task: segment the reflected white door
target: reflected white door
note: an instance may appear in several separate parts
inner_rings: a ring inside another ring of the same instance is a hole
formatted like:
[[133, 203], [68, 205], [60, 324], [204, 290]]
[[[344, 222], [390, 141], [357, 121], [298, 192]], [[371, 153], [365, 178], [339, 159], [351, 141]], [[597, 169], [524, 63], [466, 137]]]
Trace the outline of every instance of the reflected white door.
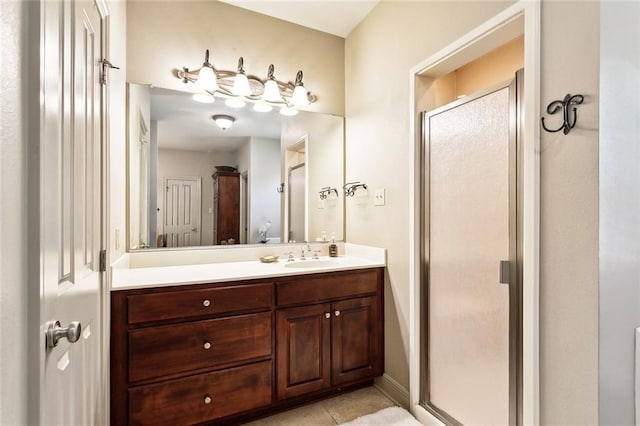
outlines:
[[302, 242], [306, 240], [305, 236], [306, 222], [306, 172], [305, 163], [289, 168], [288, 185], [289, 192], [288, 194], [289, 230], [288, 241]]
[[[421, 403], [442, 420], [450, 424], [506, 425], [515, 422], [513, 343], [513, 313], [510, 298], [510, 285], [501, 284], [514, 269], [515, 261], [514, 247], [515, 185], [515, 83], [507, 86], [468, 98], [426, 114], [424, 118], [425, 164], [424, 276], [423, 325], [423, 353]], [[501, 260], [506, 268], [501, 277]]]
[[166, 236], [166, 247], [197, 246], [201, 244], [201, 232], [200, 228], [201, 214], [201, 180], [199, 177], [185, 178], [165, 178], [164, 226], [164, 232]]
[[[100, 296], [101, 276], [99, 262], [101, 243], [101, 104], [99, 66], [101, 51], [101, 18], [93, 1], [55, 1], [40, 2], [43, 32], [41, 36], [41, 109], [40, 193], [41, 301], [40, 402], [39, 423], [49, 425], [91, 425], [101, 422], [101, 350], [101, 309]], [[64, 329], [76, 320], [82, 325], [77, 343], [71, 343], [72, 337], [60, 339], [55, 347], [45, 347], [46, 331], [57, 320]]]

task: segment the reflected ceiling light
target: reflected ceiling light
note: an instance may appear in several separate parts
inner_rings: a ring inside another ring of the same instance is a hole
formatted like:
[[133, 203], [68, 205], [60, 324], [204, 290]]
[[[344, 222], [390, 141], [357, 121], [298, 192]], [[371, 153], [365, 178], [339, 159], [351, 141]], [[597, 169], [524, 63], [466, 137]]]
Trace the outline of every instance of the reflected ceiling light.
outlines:
[[243, 108], [246, 104], [246, 102], [238, 98], [230, 98], [225, 101], [225, 105], [226, 105], [232, 108]]
[[284, 107], [280, 109], [280, 114], [281, 114], [285, 116], [294, 116], [298, 114], [298, 110], [294, 108], [288, 107]]
[[255, 103], [253, 107], [253, 110], [259, 112], [268, 112], [272, 111], [273, 107], [270, 105], [266, 103], [262, 102], [257, 102], [259, 103]]
[[213, 96], [208, 93], [198, 93], [192, 95], [192, 99], [197, 102], [202, 103], [211, 103], [215, 102], [215, 100]]
[[288, 82], [277, 80], [274, 76], [274, 64], [269, 65], [267, 78], [264, 79], [245, 73], [243, 57], [239, 57], [238, 66], [235, 71], [227, 70], [217, 70], [209, 61], [209, 51], [206, 50], [204, 63], [201, 68], [192, 71], [185, 67], [177, 72], [178, 77], [185, 83], [195, 83], [209, 94], [220, 93], [226, 96], [240, 100], [254, 102], [265, 101], [272, 104], [288, 108], [306, 106], [318, 99], [307, 90], [302, 82], [303, 74], [302, 70], [298, 71], [294, 82]]
[[212, 117], [215, 122], [217, 126], [223, 130], [225, 130], [232, 126], [235, 121], [235, 118], [231, 116], [227, 115], [215, 115]]

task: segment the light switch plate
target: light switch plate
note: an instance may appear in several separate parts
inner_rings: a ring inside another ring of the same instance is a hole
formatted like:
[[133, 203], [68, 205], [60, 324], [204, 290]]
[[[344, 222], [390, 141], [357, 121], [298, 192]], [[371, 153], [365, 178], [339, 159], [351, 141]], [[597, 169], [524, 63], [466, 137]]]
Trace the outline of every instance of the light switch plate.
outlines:
[[384, 206], [385, 204], [385, 190], [384, 188], [380, 188], [375, 190], [374, 197], [374, 205], [377, 206]]

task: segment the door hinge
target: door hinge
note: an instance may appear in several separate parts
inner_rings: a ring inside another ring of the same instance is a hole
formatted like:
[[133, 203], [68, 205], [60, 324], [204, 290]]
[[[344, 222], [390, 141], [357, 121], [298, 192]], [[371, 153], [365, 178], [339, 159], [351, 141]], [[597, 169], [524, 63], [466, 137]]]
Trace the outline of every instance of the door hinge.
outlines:
[[511, 280], [510, 273], [510, 262], [506, 260], [502, 260], [501, 262], [500, 260], [500, 277], [499, 279], [501, 284], [510, 284]]
[[106, 270], [106, 251], [105, 249], [101, 249], [99, 253], [99, 272], [105, 272]]
[[100, 83], [103, 85], [107, 85], [108, 83], [108, 70], [111, 69], [120, 69], [120, 68], [113, 65], [110, 61], [105, 58], [100, 61], [102, 68], [100, 79]]

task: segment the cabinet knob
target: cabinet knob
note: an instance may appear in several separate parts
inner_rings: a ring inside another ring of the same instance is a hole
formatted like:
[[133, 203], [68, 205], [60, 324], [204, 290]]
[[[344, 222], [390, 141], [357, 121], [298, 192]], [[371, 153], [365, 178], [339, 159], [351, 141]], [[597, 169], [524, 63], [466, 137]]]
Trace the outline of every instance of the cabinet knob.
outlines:
[[206, 404], [210, 404], [212, 402], [212, 398], [211, 397], [207, 395], [206, 397], [205, 395], [204, 402]]
[[325, 313], [325, 318], [329, 319], [331, 315], [330, 313]]
[[209, 307], [211, 303], [209, 299], [205, 299], [202, 304], [203, 304], [204, 307]]
[[211, 348], [211, 343], [209, 342], [205, 342], [203, 346], [205, 350], [207, 350]]
[[340, 316], [340, 311], [338, 310], [337, 309], [334, 313], [336, 317]]

